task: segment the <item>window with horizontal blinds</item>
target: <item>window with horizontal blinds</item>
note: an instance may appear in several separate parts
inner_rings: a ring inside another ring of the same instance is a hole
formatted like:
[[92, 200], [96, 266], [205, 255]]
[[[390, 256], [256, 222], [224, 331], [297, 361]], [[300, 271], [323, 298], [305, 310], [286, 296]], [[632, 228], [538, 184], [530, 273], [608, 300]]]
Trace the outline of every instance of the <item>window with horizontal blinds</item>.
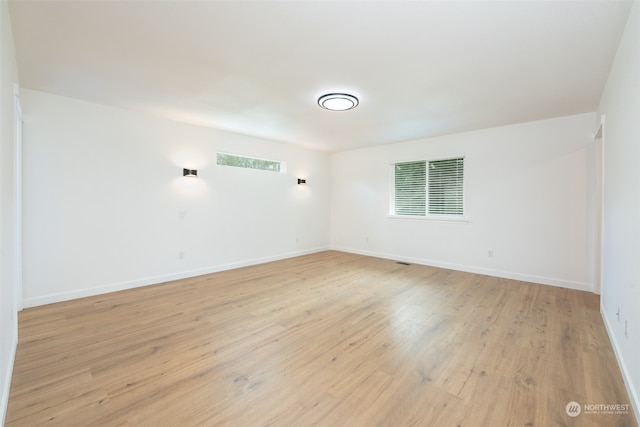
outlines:
[[455, 158], [443, 160], [430, 161], [428, 169], [428, 211], [430, 215], [464, 215], [463, 195], [464, 158]]
[[423, 161], [399, 163], [394, 165], [395, 175], [395, 215], [401, 215], [424, 216], [426, 211], [426, 163]]
[[391, 210], [393, 215], [424, 217], [431, 216], [464, 216], [464, 157], [429, 161], [418, 161], [398, 163], [393, 165], [394, 185], [393, 205]]

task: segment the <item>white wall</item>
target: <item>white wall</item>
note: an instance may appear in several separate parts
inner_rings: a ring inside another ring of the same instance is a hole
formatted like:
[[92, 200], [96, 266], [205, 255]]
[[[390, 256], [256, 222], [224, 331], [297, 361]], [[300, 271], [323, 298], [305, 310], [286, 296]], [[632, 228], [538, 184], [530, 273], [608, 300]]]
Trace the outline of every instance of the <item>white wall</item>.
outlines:
[[[288, 145], [220, 131], [172, 122], [126, 111], [24, 89], [21, 94], [24, 120], [24, 304], [30, 306], [194, 275], [327, 249], [329, 245], [329, 155]], [[219, 166], [215, 164], [217, 150], [285, 161], [288, 170], [285, 174]], [[198, 169], [198, 179], [182, 177], [182, 167]], [[307, 178], [307, 185], [297, 185], [297, 177]]]
[[0, 1], [0, 37], [1, 41], [0, 52], [0, 195], [1, 204], [0, 213], [0, 424], [4, 424], [4, 419], [10, 384], [17, 339], [16, 270], [16, 227], [15, 202], [14, 149], [14, 84], [18, 84], [18, 76], [7, 1]]
[[[640, 240], [640, 168], [638, 164], [640, 157], [640, 3], [635, 1], [599, 106], [599, 113], [605, 115], [604, 134], [604, 207], [602, 289], [601, 310], [620, 363], [627, 387], [632, 396], [636, 417], [640, 419], [640, 326]], [[619, 306], [620, 316], [616, 315]], [[627, 331], [625, 336], [625, 322]]]
[[[591, 290], [593, 286], [588, 238], [591, 212], [588, 175], [592, 169], [588, 163], [595, 127], [595, 115], [591, 113], [389, 145], [337, 153], [332, 157], [332, 246], [337, 249], [401, 260], [579, 289]], [[388, 218], [389, 204], [390, 164], [401, 161], [434, 159], [459, 155], [465, 155], [465, 196], [467, 223], [449, 223], [420, 220], [401, 220]], [[487, 256], [491, 249], [493, 257]]]

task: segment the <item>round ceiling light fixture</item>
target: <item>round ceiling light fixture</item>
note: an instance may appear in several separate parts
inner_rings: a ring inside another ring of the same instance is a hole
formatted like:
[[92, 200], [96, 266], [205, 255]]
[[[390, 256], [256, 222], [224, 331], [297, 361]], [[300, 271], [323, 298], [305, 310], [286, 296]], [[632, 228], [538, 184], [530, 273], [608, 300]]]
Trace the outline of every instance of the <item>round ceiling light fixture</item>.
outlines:
[[318, 105], [323, 108], [328, 110], [335, 111], [344, 111], [352, 109], [356, 107], [359, 103], [358, 98], [352, 95], [344, 93], [330, 93], [320, 97], [318, 100]]

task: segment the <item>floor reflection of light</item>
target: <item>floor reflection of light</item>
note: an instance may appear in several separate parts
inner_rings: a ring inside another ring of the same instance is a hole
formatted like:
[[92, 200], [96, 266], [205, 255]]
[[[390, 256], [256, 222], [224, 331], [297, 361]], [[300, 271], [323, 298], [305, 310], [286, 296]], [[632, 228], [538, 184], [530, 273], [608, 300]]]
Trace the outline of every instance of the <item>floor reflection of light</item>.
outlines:
[[408, 302], [406, 298], [402, 298], [402, 300], [397, 300], [390, 303], [391, 312], [389, 316], [389, 325], [395, 340], [404, 340], [413, 335], [422, 333], [428, 326], [430, 318], [433, 316], [433, 311], [428, 303], [422, 302], [423, 303]]

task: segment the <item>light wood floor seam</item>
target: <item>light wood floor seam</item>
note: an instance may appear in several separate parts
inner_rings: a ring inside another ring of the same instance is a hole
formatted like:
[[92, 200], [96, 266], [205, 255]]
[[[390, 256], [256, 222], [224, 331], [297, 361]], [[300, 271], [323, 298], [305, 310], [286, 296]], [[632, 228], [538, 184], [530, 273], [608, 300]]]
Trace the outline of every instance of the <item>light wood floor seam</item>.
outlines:
[[630, 404], [599, 310], [599, 296], [590, 293], [417, 265], [402, 265], [394, 261], [330, 251], [146, 287], [27, 309], [19, 314], [19, 337], [5, 426], [289, 426], [542, 426], [637, 426], [630, 405], [626, 414], [582, 413], [574, 418], [567, 414], [566, 404]]

